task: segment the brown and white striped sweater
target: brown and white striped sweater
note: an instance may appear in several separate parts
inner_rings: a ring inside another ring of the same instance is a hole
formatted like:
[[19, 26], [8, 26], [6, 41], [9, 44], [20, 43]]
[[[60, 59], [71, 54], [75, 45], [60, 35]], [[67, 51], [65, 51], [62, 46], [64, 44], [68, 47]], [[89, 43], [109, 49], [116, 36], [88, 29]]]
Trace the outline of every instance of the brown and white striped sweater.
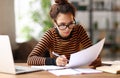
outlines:
[[[91, 46], [92, 44], [91, 40], [89, 38], [86, 33], [86, 32], [82, 26], [80, 25], [76, 25], [73, 29], [69, 37], [66, 38], [62, 38], [59, 34], [57, 29], [56, 28], [52, 28], [46, 32], [42, 38], [32, 51], [28, 57], [27, 63], [29, 64], [27, 65], [56, 65], [56, 58], [52, 53], [53, 51], [61, 55], [64, 55], [69, 59], [71, 53], [74, 53], [86, 48]], [[101, 62], [100, 58], [99, 58], [95, 60], [96, 61], [91, 64], [91, 65], [98, 66], [102, 63]], [[47, 49], [50, 55], [50, 57], [44, 57], [46, 53], [45, 53]], [[79, 61], [79, 60], [80, 59], [76, 60]]]

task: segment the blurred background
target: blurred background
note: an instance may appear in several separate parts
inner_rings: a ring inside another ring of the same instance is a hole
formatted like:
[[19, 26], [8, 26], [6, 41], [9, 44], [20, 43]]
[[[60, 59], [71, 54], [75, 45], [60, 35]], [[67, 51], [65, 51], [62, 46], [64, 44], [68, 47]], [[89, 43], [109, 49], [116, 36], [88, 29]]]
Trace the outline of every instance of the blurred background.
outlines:
[[[53, 25], [49, 16], [49, 12], [51, 4], [54, 4], [54, 0], [0, 0], [0, 35], [9, 35], [11, 42], [11, 44], [15, 61], [16, 62], [26, 62], [27, 57], [28, 55], [40, 39], [41, 37], [44, 33], [46, 31], [53, 26]], [[112, 60], [112, 61], [116, 60], [120, 60], [120, 0], [67, 0], [75, 6], [77, 10], [76, 14], [76, 18], [77, 23], [81, 24], [86, 29], [87, 33], [91, 39], [93, 43], [94, 44], [100, 40], [105, 37], [106, 39], [106, 41], [103, 49], [101, 53], [102, 59], [103, 60]]]

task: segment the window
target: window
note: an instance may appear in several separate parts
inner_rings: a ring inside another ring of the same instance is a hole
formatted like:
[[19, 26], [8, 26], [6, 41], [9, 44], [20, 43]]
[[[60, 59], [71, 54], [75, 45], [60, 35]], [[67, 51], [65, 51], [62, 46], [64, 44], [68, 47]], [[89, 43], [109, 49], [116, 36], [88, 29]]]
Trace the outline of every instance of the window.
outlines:
[[[35, 14], [36, 10], [38, 14], [40, 12], [40, 8], [41, 10], [43, 9], [41, 8], [40, 7], [40, 2], [43, 0], [15, 0], [15, 13], [16, 29], [16, 41], [19, 43], [24, 42], [29, 40], [33, 37], [37, 39], [39, 39], [39, 38], [42, 34], [43, 24], [39, 22], [35, 22], [34, 17], [35, 19], [40, 20], [42, 20], [42, 18], [37, 19], [38, 17], [37, 14], [33, 17], [31, 17]], [[48, 0], [44, 0], [42, 1], [47, 1], [48, 3]], [[44, 16], [43, 18], [45, 18]]]

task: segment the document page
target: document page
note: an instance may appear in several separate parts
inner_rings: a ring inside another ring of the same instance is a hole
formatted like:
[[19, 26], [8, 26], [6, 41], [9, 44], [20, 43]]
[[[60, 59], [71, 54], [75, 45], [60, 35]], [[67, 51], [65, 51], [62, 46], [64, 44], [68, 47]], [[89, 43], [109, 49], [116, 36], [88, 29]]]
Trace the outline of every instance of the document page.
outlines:
[[54, 70], [48, 71], [51, 73], [57, 76], [66, 75], [70, 75], [81, 74], [81, 72], [71, 69], [65, 69], [61, 70]]
[[88, 66], [90, 64], [97, 58], [101, 51], [103, 47], [105, 40], [105, 38], [103, 39], [97, 43], [90, 47], [81, 51], [71, 54], [69, 62], [70, 63], [66, 66], [69, 67], [75, 67], [84, 66]]
[[103, 72], [98, 70], [87, 68], [76, 68], [74, 69], [69, 69], [55, 70], [50, 70], [49, 72], [57, 76], [65, 75], [69, 75], [82, 74], [86, 74], [97, 73], [101, 73]]
[[30, 67], [35, 68], [43, 70], [54, 70], [65, 69], [67, 67], [63, 67], [52, 65], [45, 65], [41, 66], [32, 66]]
[[86, 73], [84, 74], [96, 73], [102, 73], [102, 71], [94, 69], [88, 68], [76, 68], [73, 70], [75, 70], [82, 73], [82, 74]]

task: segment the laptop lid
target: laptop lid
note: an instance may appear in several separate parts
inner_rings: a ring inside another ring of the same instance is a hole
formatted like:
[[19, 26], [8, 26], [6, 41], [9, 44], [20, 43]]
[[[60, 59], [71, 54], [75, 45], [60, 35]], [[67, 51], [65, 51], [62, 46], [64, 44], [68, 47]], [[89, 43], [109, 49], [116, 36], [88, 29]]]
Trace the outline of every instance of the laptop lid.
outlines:
[[30, 72], [41, 71], [41, 69], [32, 68], [24, 66], [16, 66], [14, 63], [12, 51], [10, 43], [10, 40], [8, 35], [0, 35], [0, 72], [14, 74], [29, 73]]
[[0, 35], [0, 72], [9, 73], [15, 74], [16, 73], [15, 70], [14, 62], [11, 48], [9, 37], [6, 35]]

